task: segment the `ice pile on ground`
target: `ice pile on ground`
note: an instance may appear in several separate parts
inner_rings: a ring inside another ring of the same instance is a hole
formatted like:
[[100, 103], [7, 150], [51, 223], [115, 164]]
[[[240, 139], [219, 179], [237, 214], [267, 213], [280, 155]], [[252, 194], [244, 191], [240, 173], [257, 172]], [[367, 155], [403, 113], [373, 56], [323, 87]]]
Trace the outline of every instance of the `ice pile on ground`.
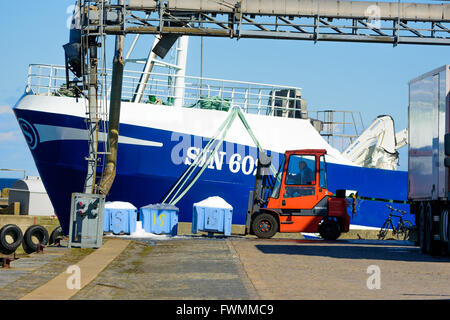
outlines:
[[160, 235], [147, 232], [143, 229], [142, 225], [142, 221], [137, 221], [136, 224], [136, 231], [131, 233], [130, 237], [135, 238], [142, 238], [158, 240], [167, 240], [172, 238], [174, 238], [168, 235]]
[[105, 204], [105, 208], [112, 209], [131, 209], [136, 210], [137, 208], [132, 204], [128, 202], [116, 201], [112, 201], [114, 202], [106, 202]]
[[222, 198], [217, 196], [213, 196], [194, 204], [194, 206], [204, 207], [213, 208], [233, 209], [234, 208], [223, 199]]

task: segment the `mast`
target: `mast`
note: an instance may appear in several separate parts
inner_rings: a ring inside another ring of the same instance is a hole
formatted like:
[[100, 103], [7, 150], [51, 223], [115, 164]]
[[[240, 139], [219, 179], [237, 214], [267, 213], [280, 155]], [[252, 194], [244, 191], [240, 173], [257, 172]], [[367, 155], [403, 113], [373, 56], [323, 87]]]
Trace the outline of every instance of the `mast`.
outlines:
[[174, 106], [181, 107], [184, 105], [185, 83], [186, 68], [189, 39], [189, 36], [183, 36], [179, 38], [177, 51], [176, 66], [174, 86]]

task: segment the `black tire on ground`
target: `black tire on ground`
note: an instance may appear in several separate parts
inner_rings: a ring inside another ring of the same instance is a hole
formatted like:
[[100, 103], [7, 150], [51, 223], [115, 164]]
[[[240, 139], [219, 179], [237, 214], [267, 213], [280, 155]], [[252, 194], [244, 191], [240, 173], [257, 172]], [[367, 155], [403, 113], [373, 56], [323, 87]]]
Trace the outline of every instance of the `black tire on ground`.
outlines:
[[439, 255], [441, 251], [441, 245], [440, 241], [434, 239], [433, 217], [431, 204], [427, 206], [426, 215], [426, 224], [425, 222], [426, 228], [426, 243], [427, 247], [426, 252], [432, 255]]
[[[23, 242], [23, 248], [25, 252], [29, 254], [38, 251], [38, 246], [39, 244], [44, 246], [47, 245], [49, 239], [49, 235], [47, 229], [39, 225], [31, 225], [26, 231], [24, 235]], [[38, 241], [36, 244], [33, 240], [35, 237]]]
[[55, 228], [52, 232], [49, 238], [49, 244], [51, 245], [56, 243], [58, 238], [60, 239], [63, 238], [64, 234], [62, 229], [59, 225], [59, 227]]
[[426, 223], [426, 218], [425, 207], [423, 204], [420, 206], [419, 217], [419, 243], [421, 250], [422, 253], [427, 254], [427, 249], [428, 247], [426, 242], [427, 242], [426, 232], [427, 228]]
[[[0, 252], [4, 254], [11, 254], [15, 252], [22, 242], [23, 236], [21, 229], [17, 226], [13, 224], [7, 224], [0, 229]], [[12, 238], [12, 242], [9, 241], [9, 238]]]
[[319, 224], [318, 229], [319, 233], [321, 237], [325, 240], [333, 241], [337, 239], [341, 234], [340, 225], [337, 221], [330, 219], [325, 219]]
[[277, 219], [273, 216], [269, 214], [265, 213], [264, 213], [257, 215], [252, 222], [252, 229], [255, 235], [259, 238], [269, 238], [273, 237], [278, 230], [278, 223]]

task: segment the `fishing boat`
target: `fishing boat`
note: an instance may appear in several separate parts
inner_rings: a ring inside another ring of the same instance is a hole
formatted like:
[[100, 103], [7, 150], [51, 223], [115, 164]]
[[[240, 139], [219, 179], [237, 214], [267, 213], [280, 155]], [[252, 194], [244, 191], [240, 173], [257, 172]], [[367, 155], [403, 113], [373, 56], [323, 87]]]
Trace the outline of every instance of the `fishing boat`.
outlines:
[[[357, 190], [359, 194], [379, 199], [407, 200], [407, 172], [364, 167], [351, 161], [339, 150], [333, 147], [321, 133], [319, 121], [308, 116], [301, 88], [249, 82], [185, 76], [187, 37], [182, 37], [176, 48], [175, 65], [148, 58], [142, 71], [130, 70], [124, 73], [116, 179], [107, 197], [107, 201], [126, 201], [138, 207], [159, 202], [214, 135], [227, 116], [227, 111], [236, 106], [242, 110], [251, 129], [261, 145], [272, 157], [274, 167], [278, 166], [285, 151], [296, 149], [326, 149], [328, 189], [332, 192], [341, 189]], [[69, 227], [71, 193], [83, 191], [87, 173], [88, 135], [86, 116], [88, 110], [86, 97], [78, 96], [66, 88], [66, 66], [42, 65], [30, 65], [26, 90], [14, 107], [15, 114], [62, 227], [67, 234]], [[258, 154], [258, 150], [243, 124], [237, 121], [229, 129], [222, 146], [211, 160], [201, 177], [178, 203], [180, 222], [192, 222], [192, 204], [212, 196], [219, 196], [233, 206], [233, 224], [244, 226], [249, 194], [254, 185]], [[355, 214], [351, 214], [351, 228], [362, 229], [380, 228], [387, 214], [384, 202], [373, 200], [358, 200]], [[99, 137], [99, 153], [105, 153], [107, 118], [105, 111]], [[105, 68], [106, 74], [103, 80], [104, 106], [108, 105], [111, 70]], [[408, 210], [407, 204], [398, 204], [399, 209]], [[170, 71], [159, 72], [157, 66]]]

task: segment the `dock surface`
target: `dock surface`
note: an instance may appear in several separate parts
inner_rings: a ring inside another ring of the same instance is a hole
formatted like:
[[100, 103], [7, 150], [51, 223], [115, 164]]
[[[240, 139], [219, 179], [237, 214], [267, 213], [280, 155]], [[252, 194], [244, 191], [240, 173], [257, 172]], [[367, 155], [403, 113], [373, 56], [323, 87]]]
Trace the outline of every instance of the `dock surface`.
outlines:
[[[344, 239], [333, 242], [319, 240], [273, 239], [266, 240], [237, 236], [225, 237], [185, 236], [165, 240], [125, 239], [107, 239], [103, 252], [114, 243], [114, 253], [102, 254], [102, 249], [96, 250], [57, 248], [47, 247], [43, 255], [33, 254], [29, 257], [11, 262], [11, 269], [0, 269], [0, 299], [64, 299], [87, 300], [123, 299], [156, 300], [239, 300], [278, 299], [282, 300], [375, 299], [450, 299], [450, 256], [433, 257], [421, 254], [419, 248], [406, 241], [349, 240]], [[80, 266], [82, 287], [53, 298], [50, 293], [68, 289], [64, 287], [68, 276], [66, 269], [72, 265]]]

